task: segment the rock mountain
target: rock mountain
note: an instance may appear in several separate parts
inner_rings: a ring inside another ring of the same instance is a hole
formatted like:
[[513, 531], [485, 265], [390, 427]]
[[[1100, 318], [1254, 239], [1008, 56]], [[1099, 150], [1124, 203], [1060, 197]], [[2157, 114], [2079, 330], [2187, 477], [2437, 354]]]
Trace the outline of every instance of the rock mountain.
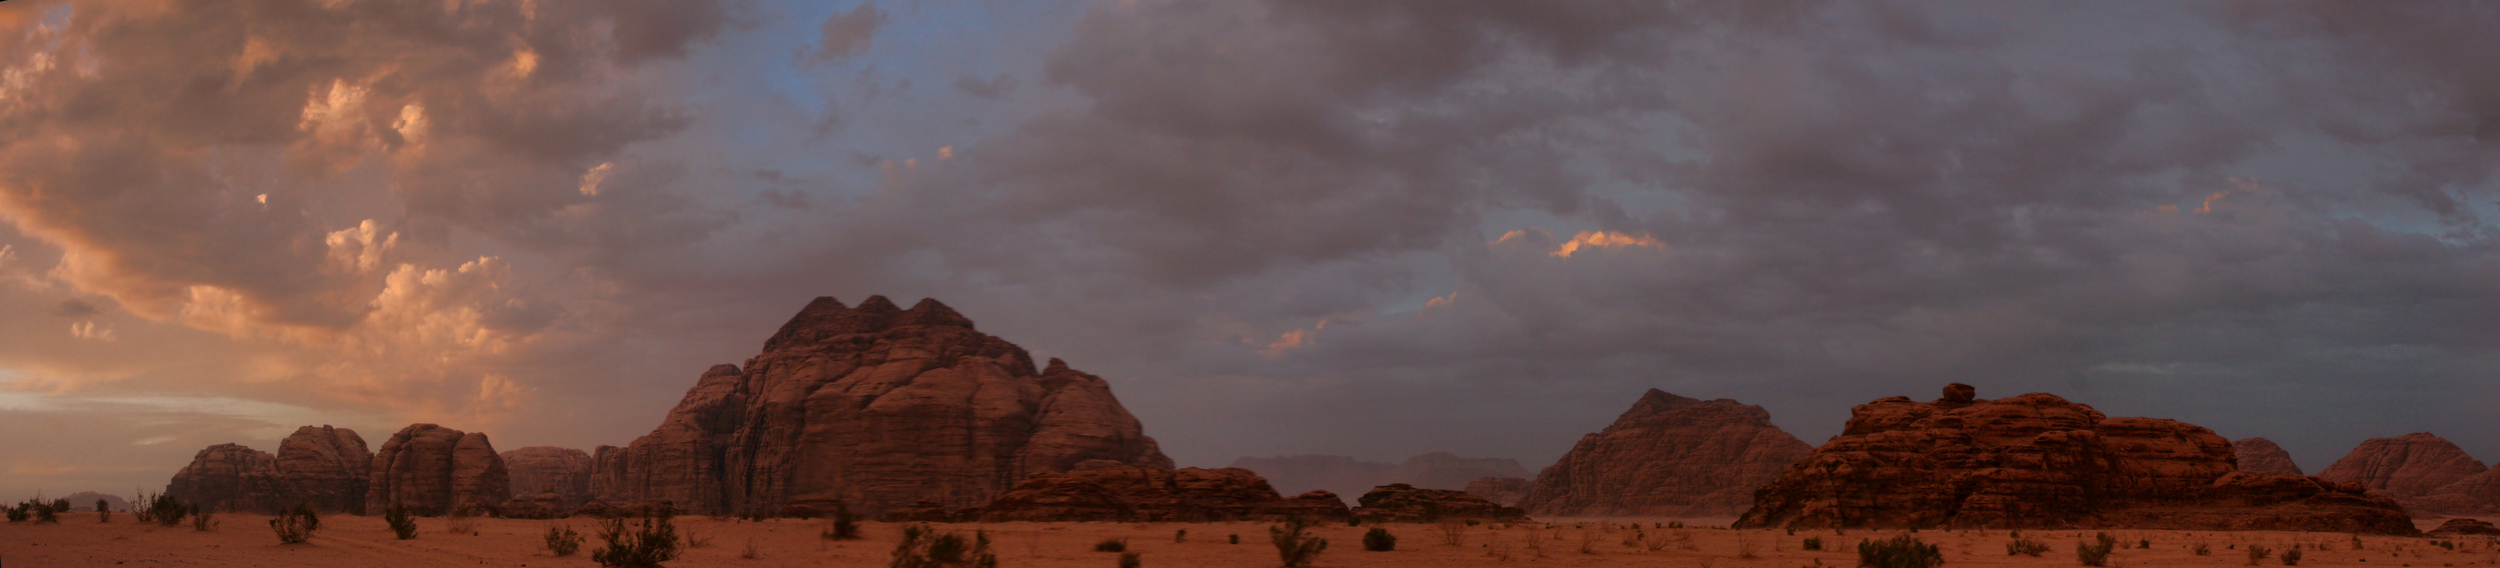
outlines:
[[1531, 515], [1569, 517], [1606, 516], [1727, 517], [1743, 514], [1753, 503], [1755, 489], [1778, 477], [1781, 471], [1813, 450], [1772, 423], [1766, 410], [1727, 399], [1703, 401], [1651, 389], [1603, 431], [1586, 435], [1556, 463], [1540, 473], [1520, 506]]

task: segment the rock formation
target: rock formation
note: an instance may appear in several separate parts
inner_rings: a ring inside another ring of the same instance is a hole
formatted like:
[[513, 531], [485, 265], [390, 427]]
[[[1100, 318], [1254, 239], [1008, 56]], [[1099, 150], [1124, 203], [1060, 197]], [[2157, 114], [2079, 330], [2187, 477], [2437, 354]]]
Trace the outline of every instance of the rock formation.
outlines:
[[1249, 469], [1265, 477], [1282, 492], [1306, 490], [1324, 490], [1350, 498], [1382, 485], [1403, 483], [1422, 488], [1441, 489], [1461, 489], [1474, 480], [1486, 477], [1527, 477], [1530, 473], [1515, 460], [1506, 458], [1468, 458], [1445, 452], [1432, 452], [1413, 456], [1397, 464], [1359, 461], [1352, 457], [1329, 455], [1301, 455], [1266, 458], [1243, 457], [1234, 461], [1230, 467]]
[[1767, 410], [1728, 399], [1701, 401], [1651, 389], [1605, 430], [1584, 436], [1567, 454], [1536, 477], [1534, 488], [1520, 506], [1537, 516], [1618, 516], [1729, 517], [1743, 513], [1753, 502], [1753, 490], [1779, 476], [1783, 468], [1807, 455], [1813, 449], [1769, 422]]
[[177, 472], [168, 485], [166, 494], [187, 503], [214, 511], [265, 511], [280, 506], [270, 501], [282, 492], [276, 456], [241, 445], [228, 443], [209, 446], [197, 452], [191, 463]]
[[2458, 518], [2448, 520], [2438, 527], [2428, 532], [2426, 536], [2441, 538], [2449, 538], [2465, 536], [2483, 536], [2500, 535], [2500, 527], [2478, 519], [2468, 518]]
[[276, 457], [276, 467], [284, 480], [284, 495], [270, 505], [283, 507], [295, 504], [309, 504], [324, 512], [361, 512], [366, 501], [373, 454], [354, 430], [324, 426], [303, 426], [282, 441]]
[[121, 496], [88, 491], [74, 493], [62, 498], [70, 503], [73, 511], [93, 511], [97, 501], [104, 501], [109, 510], [120, 512], [130, 512], [130, 506], [127, 500]]
[[2260, 437], [2252, 437], [2231, 442], [2238, 461], [2238, 468], [2243, 471], [2300, 476], [2305, 474], [2284, 449], [2270, 440]]
[[516, 499], [525, 497], [534, 501], [541, 500], [539, 495], [551, 493], [557, 496], [557, 506], [569, 510], [585, 504], [591, 497], [589, 481], [592, 473], [592, 457], [587, 453], [577, 449], [542, 446], [534, 446], [503, 452], [500, 456], [506, 468], [512, 492]]
[[1528, 522], [1528, 516], [1520, 508], [1503, 506], [1462, 491], [1434, 489], [1419, 489], [1407, 484], [1393, 484], [1374, 488], [1359, 499], [1360, 506], [1352, 511], [1353, 515], [1368, 522], [1434, 522], [1444, 519], [1478, 519], [1496, 522]]
[[2376, 438], [2365, 441], [2349, 454], [2317, 475], [2328, 480], [2357, 482], [2371, 490], [2383, 492], [2409, 507], [2424, 505], [2421, 500], [2443, 487], [2475, 477], [2489, 469], [2454, 444], [2430, 433], [2415, 433], [2393, 438]]
[[1112, 395], [1108, 383], [1054, 359], [1038, 370], [1023, 348], [975, 330], [971, 321], [933, 299], [903, 310], [874, 295], [852, 309], [831, 298], [817, 298], [783, 326], [745, 366], [720, 365], [708, 370], [656, 429], [624, 448], [602, 447], [593, 453], [592, 495], [604, 501], [669, 500], [685, 511], [773, 511], [796, 502], [839, 502], [870, 516], [925, 500], [953, 510], [982, 505], [1035, 473], [1064, 471], [1089, 459], [1166, 469], [1172, 464]]
[[2043, 393], [1982, 401], [1965, 385], [1948, 386], [1945, 398], [1926, 404], [1895, 396], [1855, 407], [1845, 430], [1756, 492], [1756, 503], [1734, 527], [2011, 528], [2115, 527], [2188, 530], [2276, 530], [2419, 535], [2401, 507], [2388, 497], [2366, 494], [2360, 484], [2236, 470], [2231, 445], [2208, 429], [2168, 419], [2107, 417], [2088, 406]]
[[1316, 521], [1346, 519], [1349, 511], [1335, 495], [1320, 491], [1289, 499], [1281, 497], [1268, 483], [1250, 470], [1235, 468], [1210, 469], [1190, 468], [1171, 470], [1127, 465], [1106, 460], [1088, 461], [1069, 471], [1037, 473], [982, 508], [957, 514], [957, 518], [987, 522], [1029, 521], [1046, 522], [1087, 521], [1168, 522], [1264, 521], [1298, 517]]
[[1531, 480], [1514, 477], [1482, 477], [1464, 487], [1465, 492], [1504, 506], [1517, 506], [1533, 488], [1534, 484]]
[[393, 435], [374, 456], [370, 473], [366, 511], [377, 515], [393, 507], [405, 507], [415, 515], [439, 515], [468, 510], [492, 510], [511, 498], [507, 468], [485, 434], [464, 432], [431, 424], [413, 424]]
[[2495, 466], [2481, 473], [2435, 489], [2428, 495], [2414, 499], [2408, 503], [2408, 508], [2421, 512], [2451, 515], [2500, 515], [2500, 466]]

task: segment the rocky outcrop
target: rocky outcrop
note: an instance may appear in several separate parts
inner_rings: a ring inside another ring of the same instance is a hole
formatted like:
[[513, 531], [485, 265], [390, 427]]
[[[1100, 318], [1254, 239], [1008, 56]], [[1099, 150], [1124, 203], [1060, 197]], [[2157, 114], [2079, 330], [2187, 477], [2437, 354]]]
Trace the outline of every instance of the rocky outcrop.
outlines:
[[439, 515], [468, 510], [493, 510], [511, 498], [507, 468], [485, 434], [464, 432], [432, 424], [413, 424], [393, 435], [377, 452], [371, 466], [366, 510], [377, 515], [393, 507], [404, 507], [415, 515]]
[[2384, 496], [2366, 494], [2361, 484], [2236, 470], [2232, 445], [2208, 429], [2167, 419], [2107, 417], [2091, 407], [2041, 392], [1997, 400], [1977, 399], [1964, 385], [1947, 388], [1945, 398], [1926, 404], [1895, 396], [1855, 407], [1845, 430], [1756, 492], [1756, 504], [1733, 526], [1812, 528], [2070, 528], [2115, 527], [2186, 530], [2277, 530], [2419, 535], [2399, 505]]
[[191, 463], [177, 472], [166, 489], [166, 494], [187, 503], [214, 511], [265, 511], [280, 506], [272, 500], [282, 492], [276, 456], [237, 444], [228, 443], [209, 446], [197, 452]]
[[500, 455], [508, 474], [509, 484], [516, 499], [526, 497], [534, 501], [542, 499], [542, 494], [554, 494], [558, 501], [557, 508], [565, 510], [579, 507], [591, 499], [590, 484], [593, 462], [590, 454], [577, 449], [542, 446], [534, 446], [504, 452]]
[[2245, 471], [2300, 476], [2305, 474], [2284, 449], [2270, 440], [2260, 437], [2251, 437], [2232, 442], [2239, 469]]
[[1269, 479], [1280, 491], [1323, 490], [1349, 497], [1358, 495], [1378, 486], [1401, 483], [1423, 488], [1442, 489], [1461, 489], [1474, 480], [1486, 477], [1527, 477], [1530, 473], [1515, 460], [1506, 458], [1474, 458], [1459, 456], [1449, 452], [1431, 452], [1410, 457], [1399, 464], [1359, 461], [1352, 457], [1329, 455], [1301, 455], [1266, 458], [1243, 457], [1235, 460], [1230, 467], [1250, 469]]
[[1358, 499], [1361, 506], [1351, 511], [1354, 516], [1368, 522], [1434, 522], [1444, 519], [1477, 519], [1495, 522], [1528, 522], [1528, 516], [1520, 508], [1503, 506], [1462, 491], [1417, 488], [1407, 484], [1392, 484], [1375, 488]]
[[2408, 504], [2408, 508], [2420, 512], [2450, 515], [2500, 515], [2500, 466], [2495, 466], [2481, 473], [2435, 489], [2428, 495], [2414, 499]]
[[98, 501], [103, 501], [109, 510], [119, 512], [130, 512], [130, 504], [121, 496], [88, 491], [74, 493], [62, 498], [70, 503], [73, 511], [93, 511]]
[[2424, 499], [2445, 486], [2461, 482], [2486, 472], [2489, 468], [2449, 441], [2425, 432], [2390, 438], [2376, 438], [2365, 441], [2349, 454], [2317, 475], [2328, 480], [2357, 482], [2371, 490], [2385, 493], [2410, 508], [2427, 505], [2437, 507], [2438, 503], [2425, 503]]
[[2426, 536], [2442, 538], [2448, 538], [2466, 536], [2487, 536], [2500, 535], [2500, 527], [2478, 519], [2468, 518], [2458, 518], [2448, 520], [2438, 527], [2428, 532]]
[[1516, 506], [1527, 496], [1534, 486], [1533, 482], [1527, 479], [1512, 477], [1482, 477], [1468, 484], [1463, 491], [1504, 506]]
[[1315, 492], [1291, 499], [1283, 498], [1255, 473], [1240, 468], [1167, 470], [1099, 460], [1086, 462], [1067, 472], [1039, 472], [980, 509], [961, 513], [955, 517], [986, 522], [1031, 521], [1217, 522], [1222, 521], [1271, 520], [1299, 517], [1311, 520], [1345, 520], [1348, 509], [1333, 494]]
[[1784, 468], [1807, 455], [1813, 449], [1771, 423], [1766, 410], [1727, 399], [1703, 401], [1651, 389], [1605, 430], [1584, 436], [1567, 454], [1536, 477], [1533, 490], [1519, 505], [1534, 515], [1576, 517], [1609, 516], [1728, 517], [1743, 513], [1753, 502], [1753, 490], [1777, 477]]
[[354, 430], [324, 426], [302, 426], [282, 441], [276, 457], [276, 466], [284, 480], [285, 495], [275, 505], [309, 504], [324, 512], [360, 512], [366, 502], [373, 454]]
[[623, 448], [603, 447], [593, 453], [592, 495], [605, 501], [670, 500], [686, 511], [772, 511], [797, 502], [837, 502], [871, 516], [926, 500], [948, 510], [981, 506], [1033, 474], [1063, 471], [1090, 459], [1169, 470], [1171, 462], [1113, 396], [1107, 382], [1054, 360], [1039, 368], [1023, 348], [975, 330], [971, 321], [935, 300], [924, 300], [907, 311], [873, 295], [854, 309], [831, 298], [817, 298], [781, 328], [745, 366], [720, 365], [708, 370], [656, 429]]

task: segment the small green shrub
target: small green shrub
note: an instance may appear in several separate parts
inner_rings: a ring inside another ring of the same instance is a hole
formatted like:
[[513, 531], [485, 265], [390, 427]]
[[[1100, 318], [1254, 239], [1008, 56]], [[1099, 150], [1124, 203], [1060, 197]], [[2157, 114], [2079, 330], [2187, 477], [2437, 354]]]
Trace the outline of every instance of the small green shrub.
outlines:
[[669, 516], [644, 516], [636, 525], [629, 526], [625, 519], [608, 519], [603, 522], [599, 535], [605, 546], [593, 553], [592, 559], [602, 566], [640, 568], [659, 567], [661, 563], [676, 558], [679, 553], [679, 541], [674, 523]]
[[399, 540], [406, 540], [415, 538], [417, 534], [417, 526], [408, 510], [404, 507], [395, 506], [388, 509], [384, 516], [386, 524]]
[[1326, 547], [1328, 542], [1324, 539], [1308, 534], [1305, 522], [1299, 519], [1292, 519], [1283, 524], [1270, 527], [1271, 539], [1279, 554], [1285, 568], [1296, 568], [1309, 566]]
[[1817, 551], [1824, 550], [1822, 538], [1817, 537], [1808, 537], [1802, 541], [1802, 550]]
[[901, 541], [894, 550], [890, 568], [997, 568], [997, 556], [989, 550], [989, 540], [984, 532], [977, 531], [969, 542], [958, 533], [937, 534], [927, 524], [905, 527]]
[[1858, 546], [1859, 566], [1877, 568], [1934, 568], [1943, 564], [1941, 552], [1938, 546], [1924, 543], [1914, 537], [1905, 534], [1883, 541], [1862, 541]]
[[2113, 543], [2109, 542], [2091, 543], [2077, 542], [2076, 547], [2076, 552], [2079, 563], [2084, 566], [2107, 566], [2108, 558], [2113, 548]]
[[1363, 534], [1363, 547], [1369, 551], [1391, 551], [1395, 549], [1397, 538], [1384, 528], [1375, 527]]
[[320, 521], [315, 510], [309, 504], [299, 504], [269, 520], [269, 524], [283, 544], [299, 544], [307, 542], [320, 525]]
[[2040, 541], [2018, 537], [2006, 544], [2006, 554], [2010, 556], [2019, 554], [2037, 557], [2051, 550], [2050, 546]]
[[575, 531], [568, 525], [548, 526], [543, 536], [545, 548], [553, 555], [559, 557], [566, 557], [578, 551], [585, 540], [584, 536]]

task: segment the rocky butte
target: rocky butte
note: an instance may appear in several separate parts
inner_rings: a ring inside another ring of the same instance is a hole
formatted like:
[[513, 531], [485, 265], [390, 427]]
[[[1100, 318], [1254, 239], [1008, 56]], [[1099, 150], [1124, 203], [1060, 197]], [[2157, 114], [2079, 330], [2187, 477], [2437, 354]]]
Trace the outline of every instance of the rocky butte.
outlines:
[[1896, 396], [1855, 407], [1844, 431], [1757, 491], [1754, 506], [1733, 525], [1739, 528], [2076, 528], [2107, 527], [2184, 530], [2274, 530], [2419, 535], [2402, 507], [2388, 497], [2369, 494], [2357, 483], [2238, 470], [2231, 444], [2208, 429], [2168, 419], [2108, 417], [2090, 407], [2041, 392], [1997, 400], [1975, 399], [1975, 389], [1958, 383], [1945, 388], [1943, 398], [1927, 404]]
[[791, 506], [835, 504], [870, 516], [923, 502], [951, 511], [980, 507], [1034, 474], [1067, 471], [1090, 459], [1170, 471], [1172, 463], [1113, 396], [1107, 382], [1054, 359], [1039, 367], [1023, 348], [976, 330], [972, 321], [931, 298], [903, 310], [878, 295], [850, 308], [830, 297], [817, 298], [779, 329], [745, 365], [718, 365], [705, 372], [656, 429], [625, 447], [600, 447], [593, 454], [592, 495], [609, 503], [665, 499], [684, 511], [779, 511]]
[[1742, 513], [1753, 503], [1754, 489], [1772, 481], [1788, 465], [1806, 456], [1813, 449], [1772, 424], [1765, 409], [1727, 399], [1703, 401], [1651, 389], [1606, 429], [1585, 436], [1556, 463], [1542, 471], [1520, 506], [1531, 514], [1550, 517], [1619, 516], [1731, 517]]
[[1468, 458], [1445, 452], [1432, 452], [1413, 456], [1397, 464], [1359, 461], [1352, 457], [1331, 455], [1299, 455], [1264, 458], [1244, 457], [1236, 459], [1230, 466], [1258, 472], [1281, 490], [1323, 490], [1352, 499], [1375, 487], [1403, 483], [1416, 487], [1436, 489], [1462, 489], [1475, 480], [1487, 477], [1525, 477], [1530, 473], [1515, 460], [1506, 458]]
[[372, 458], [365, 510], [377, 516], [394, 507], [404, 507], [413, 514], [429, 516], [456, 513], [464, 510], [492, 512], [510, 498], [508, 471], [484, 433], [469, 433], [432, 424], [412, 424], [392, 436]]
[[366, 499], [368, 467], [373, 455], [353, 430], [323, 426], [304, 426], [282, 440], [275, 456], [237, 444], [218, 444], [201, 450], [191, 463], [175, 474], [165, 493], [183, 501], [216, 510], [266, 512], [305, 503], [327, 512], [361, 512]]
[[2444, 502], [2469, 491], [2466, 487], [2440, 502], [2426, 502], [2430, 496], [2448, 486], [2470, 480], [2490, 469], [2454, 444], [2433, 434], [2424, 432], [2389, 438], [2371, 438], [2320, 473], [2318, 477], [2339, 482], [2354, 482], [2392, 497], [2409, 508], [2431, 508], [2450, 509], [2473, 504]]

